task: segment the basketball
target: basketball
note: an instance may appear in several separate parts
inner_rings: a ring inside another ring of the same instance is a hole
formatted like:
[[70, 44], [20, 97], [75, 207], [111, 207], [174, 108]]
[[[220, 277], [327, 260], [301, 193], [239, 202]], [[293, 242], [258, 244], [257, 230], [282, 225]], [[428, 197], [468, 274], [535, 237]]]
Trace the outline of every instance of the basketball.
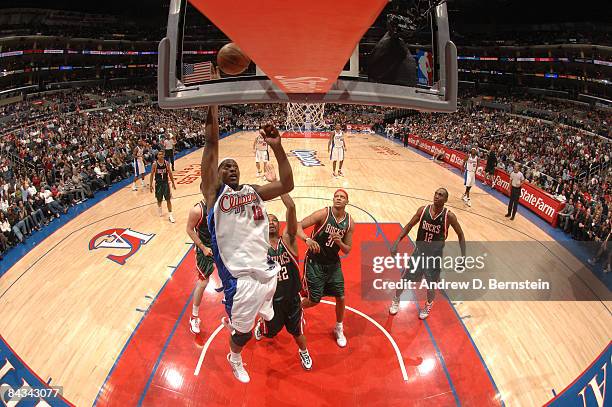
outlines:
[[609, 0], [551, 7], [551, 2], [522, 1], [490, 0], [233, 1], [206, 0], [0, 1], [0, 80], [0, 407], [26, 405], [110, 407], [188, 405], [204, 407], [256, 404], [291, 407], [306, 399], [312, 406], [551, 406], [612, 407], [612, 377], [612, 216], [612, 42]]
[[240, 74], [246, 70], [250, 63], [250, 58], [244, 54], [240, 48], [234, 43], [228, 43], [219, 50], [217, 57], [217, 63], [219, 68], [225, 73], [229, 75], [236, 75]]

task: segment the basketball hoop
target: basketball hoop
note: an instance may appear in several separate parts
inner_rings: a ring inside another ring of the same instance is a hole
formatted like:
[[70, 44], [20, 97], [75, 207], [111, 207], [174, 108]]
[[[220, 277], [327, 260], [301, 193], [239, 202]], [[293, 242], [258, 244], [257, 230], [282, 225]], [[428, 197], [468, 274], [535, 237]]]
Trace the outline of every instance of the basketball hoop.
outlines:
[[321, 129], [325, 127], [324, 114], [324, 103], [317, 104], [303, 103], [293, 103], [289, 102], [287, 105], [287, 113], [286, 126], [287, 130], [302, 131], [306, 131], [306, 132], [318, 129]]

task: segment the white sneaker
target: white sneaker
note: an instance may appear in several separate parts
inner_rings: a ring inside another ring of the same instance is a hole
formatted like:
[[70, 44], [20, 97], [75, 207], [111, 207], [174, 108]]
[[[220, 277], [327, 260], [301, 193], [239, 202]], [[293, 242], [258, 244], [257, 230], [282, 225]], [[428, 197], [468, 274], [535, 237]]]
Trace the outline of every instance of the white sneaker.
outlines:
[[342, 348], [346, 346], [347, 345], [347, 341], [345, 336], [343, 332], [343, 328], [336, 328], [335, 327], [334, 332], [338, 346]]
[[173, 214], [170, 214], [169, 216], [169, 220], [171, 223], [175, 223], [175, 217], [174, 219]]
[[298, 351], [302, 367], [307, 371], [312, 369], [312, 360], [309, 354], [308, 350], [307, 350], [303, 352], [300, 350]]
[[141, 180], [141, 185], [144, 189], [145, 185], [145, 181], [143, 180]]
[[261, 326], [263, 322], [262, 321], [260, 317], [257, 322], [254, 331], [254, 336], [257, 341], [259, 341], [262, 339], [263, 335]]
[[422, 320], [426, 319], [429, 315], [432, 307], [433, 306], [433, 302], [431, 303], [426, 302], [424, 306], [421, 310], [419, 314], [419, 318]]
[[339, 170], [338, 172], [338, 176], [342, 176], [343, 178], [344, 175], [342, 171], [343, 170]]
[[248, 383], [250, 382], [250, 378], [247, 371], [246, 371], [244, 367], [244, 363], [242, 361], [236, 362], [235, 362], [230, 359], [230, 355], [229, 352], [227, 355], [227, 359], [232, 369], [234, 375], [240, 382], [244, 383]]
[[596, 260], [593, 258], [591, 258], [587, 260], [588, 264], [593, 265], [597, 264], [596, 263]]
[[136, 184], [134, 183], [132, 186], [132, 190], [135, 191], [139, 190], [138, 189]]
[[199, 318], [192, 315], [189, 322], [190, 324], [190, 332], [193, 334], [199, 334], [200, 332], [200, 320]]
[[158, 207], [158, 214], [161, 218], [163, 215], [161, 207]]
[[391, 315], [395, 315], [398, 313], [400, 305], [400, 299], [398, 298], [393, 298], [391, 305], [389, 308], [389, 314]]
[[468, 207], [471, 207], [471, 199], [468, 198], [466, 204], [467, 202]]
[[464, 195], [462, 197], [462, 201], [465, 203], [467, 203], [468, 198]]

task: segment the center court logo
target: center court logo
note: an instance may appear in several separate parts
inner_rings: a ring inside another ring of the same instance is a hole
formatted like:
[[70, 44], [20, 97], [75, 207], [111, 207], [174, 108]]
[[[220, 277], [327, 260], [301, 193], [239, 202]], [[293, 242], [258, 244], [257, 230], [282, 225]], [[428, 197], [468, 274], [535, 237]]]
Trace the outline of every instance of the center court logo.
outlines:
[[291, 150], [291, 152], [294, 156], [298, 158], [302, 165], [308, 167], [320, 166], [324, 166], [317, 157], [315, 150]]
[[108, 259], [122, 265], [126, 263], [127, 259], [137, 252], [141, 247], [141, 245], [146, 244], [156, 235], [154, 234], [146, 234], [131, 230], [132, 229], [116, 228], [112, 228], [99, 233], [90, 240], [89, 245], [89, 250], [93, 250], [102, 248], [125, 249], [129, 249], [129, 252], [123, 255], [119, 255], [111, 254], [107, 256]]

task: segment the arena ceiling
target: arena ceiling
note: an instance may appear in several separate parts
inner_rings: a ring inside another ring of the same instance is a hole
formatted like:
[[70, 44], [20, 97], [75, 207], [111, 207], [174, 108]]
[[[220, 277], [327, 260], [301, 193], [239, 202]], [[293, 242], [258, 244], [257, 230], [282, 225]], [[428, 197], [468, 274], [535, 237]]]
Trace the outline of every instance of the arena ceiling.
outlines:
[[[498, 24], [507, 23], [520, 24], [572, 22], [612, 22], [612, 11], [607, 0], [593, 0], [582, 3], [569, 3], [547, 0], [448, 0], [452, 21], [470, 24]], [[128, 16], [135, 20], [140, 19], [158, 19], [165, 20], [167, 16], [169, 0], [110, 0], [100, 1], [78, 0], [54, 0], [52, 4], [54, 9]], [[0, 8], [51, 8], [49, 0], [3, 0], [0, 4]], [[415, 0], [394, 0], [394, 2], [410, 4]]]

